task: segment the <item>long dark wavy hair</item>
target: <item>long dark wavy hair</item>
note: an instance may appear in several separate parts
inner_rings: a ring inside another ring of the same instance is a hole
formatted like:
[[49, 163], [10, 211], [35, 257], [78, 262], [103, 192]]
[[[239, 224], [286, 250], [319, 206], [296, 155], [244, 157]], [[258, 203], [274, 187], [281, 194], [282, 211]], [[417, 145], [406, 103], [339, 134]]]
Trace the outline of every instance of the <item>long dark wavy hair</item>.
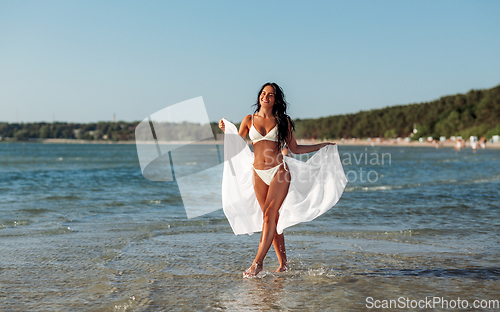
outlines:
[[277, 147], [280, 151], [285, 145], [288, 138], [290, 138], [295, 127], [294, 123], [290, 117], [287, 113], [288, 104], [285, 99], [285, 95], [281, 87], [275, 83], [268, 82], [261, 87], [257, 97], [257, 102], [252, 106], [256, 106], [254, 113], [258, 113], [261, 107], [260, 102], [260, 96], [264, 88], [269, 85], [273, 87], [275, 91], [275, 101], [272, 112], [276, 120], [277, 126]]

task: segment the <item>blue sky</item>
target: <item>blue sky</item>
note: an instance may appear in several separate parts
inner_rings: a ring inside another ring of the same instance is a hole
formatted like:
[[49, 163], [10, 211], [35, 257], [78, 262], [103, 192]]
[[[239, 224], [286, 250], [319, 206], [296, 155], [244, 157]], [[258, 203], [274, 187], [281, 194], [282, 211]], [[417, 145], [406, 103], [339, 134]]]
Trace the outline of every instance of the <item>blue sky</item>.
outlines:
[[236, 1], [230, 2], [188, 1], [0, 1], [0, 121], [15, 122], [61, 121], [74, 122], [110, 121], [115, 113], [118, 120], [137, 121], [167, 106], [199, 96], [203, 97], [211, 122], [223, 117], [236, 122], [251, 112], [260, 85], [272, 80], [282, 86], [291, 105], [289, 113], [294, 118], [310, 118], [349, 113], [389, 106], [429, 101], [445, 95], [492, 87], [500, 84], [500, 1], [295, 1]]

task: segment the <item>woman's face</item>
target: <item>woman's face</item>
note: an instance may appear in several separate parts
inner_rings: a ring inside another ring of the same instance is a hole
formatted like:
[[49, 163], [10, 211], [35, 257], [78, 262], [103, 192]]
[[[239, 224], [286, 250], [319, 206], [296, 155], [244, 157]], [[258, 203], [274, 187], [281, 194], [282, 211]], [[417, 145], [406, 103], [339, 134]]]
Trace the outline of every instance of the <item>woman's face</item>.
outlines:
[[273, 86], [269, 85], [267, 85], [261, 92], [259, 99], [259, 104], [260, 102], [261, 107], [270, 108], [272, 108], [275, 102], [275, 91]]

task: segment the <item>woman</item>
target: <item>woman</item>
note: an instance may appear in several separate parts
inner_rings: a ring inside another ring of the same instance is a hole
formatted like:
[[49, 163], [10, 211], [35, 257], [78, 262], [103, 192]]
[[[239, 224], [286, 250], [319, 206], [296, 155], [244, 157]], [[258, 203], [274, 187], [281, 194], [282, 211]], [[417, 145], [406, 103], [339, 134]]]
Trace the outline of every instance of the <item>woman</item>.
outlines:
[[[241, 123], [238, 133], [244, 141], [248, 135], [253, 145], [253, 189], [262, 213], [263, 220], [261, 237], [257, 254], [251, 266], [243, 273], [245, 277], [256, 276], [263, 268], [263, 261], [272, 243], [279, 261], [279, 266], [275, 272], [281, 272], [288, 269], [285, 249], [284, 235], [277, 232], [277, 226], [280, 215], [280, 209], [288, 193], [292, 177], [287, 165], [290, 160], [285, 163], [282, 151], [286, 144], [289, 151], [295, 154], [311, 153], [317, 151], [326, 146], [335, 144], [329, 143], [324, 143], [312, 145], [298, 145], [293, 135], [294, 123], [287, 114], [287, 103], [282, 89], [275, 83], [266, 83], [262, 87], [258, 95], [255, 111], [253, 115], [247, 115]], [[221, 119], [218, 126], [226, 133], [226, 119]], [[232, 164], [230, 170], [234, 170]]]

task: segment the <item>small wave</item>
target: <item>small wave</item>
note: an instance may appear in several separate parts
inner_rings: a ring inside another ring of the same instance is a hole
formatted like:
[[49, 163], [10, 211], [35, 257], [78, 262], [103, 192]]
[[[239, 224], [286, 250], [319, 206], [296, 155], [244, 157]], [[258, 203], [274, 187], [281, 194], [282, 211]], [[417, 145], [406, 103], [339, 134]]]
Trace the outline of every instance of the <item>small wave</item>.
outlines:
[[51, 229], [39, 232], [39, 234], [46, 235], [66, 234], [73, 232], [70, 227], [59, 227], [61, 228]]
[[481, 177], [475, 178], [468, 180], [458, 180], [456, 179], [440, 180], [427, 183], [423, 183], [422, 185], [439, 185], [444, 184], [442, 185], [449, 184], [463, 185], [481, 183], [486, 183], [498, 181], [500, 180], [500, 175], [493, 175], [495, 176], [487, 177]]
[[[340, 275], [347, 276], [351, 275], [358, 276], [380, 276], [384, 277], [399, 276], [424, 276], [447, 277], [467, 277], [483, 279], [498, 280], [499, 276], [500, 268], [472, 268], [450, 269], [422, 269], [418, 268], [414, 269], [381, 269], [369, 270], [362, 272], [348, 272], [346, 275], [343, 271]], [[328, 274], [326, 275], [329, 277], [332, 275]]]
[[133, 310], [139, 307], [143, 309], [151, 305], [152, 301], [150, 298], [142, 298], [139, 296], [132, 295], [132, 296], [114, 303], [113, 304], [113, 309], [116, 310], [126, 310], [130, 309]]
[[4, 221], [3, 226], [22, 226], [29, 225], [30, 223], [30, 221], [28, 220], [13, 220], [9, 221]]
[[461, 180], [453, 179], [441, 180], [423, 183], [411, 183], [399, 185], [387, 185], [365, 186], [350, 186], [346, 187], [345, 192], [354, 192], [359, 191], [363, 192], [380, 191], [386, 191], [402, 189], [415, 188], [424, 186], [441, 185], [462, 185], [484, 183], [489, 183], [493, 182], [500, 181], [500, 175], [489, 177], [480, 177], [475, 179], [467, 180]]
[[401, 275], [422, 276], [450, 277], [471, 277], [483, 279], [499, 279], [500, 268], [466, 268], [462, 269], [434, 269], [412, 270], [400, 270]]
[[386, 235], [391, 236], [389, 235], [396, 236], [400, 236], [402, 235], [407, 236], [407, 235], [411, 236], [415, 234], [419, 234], [417, 233], [419, 232], [411, 229], [406, 229], [408, 230], [392, 231], [386, 231], [382, 234]]
[[362, 191], [384, 191], [409, 188], [418, 187], [422, 185], [420, 183], [416, 183], [414, 184], [394, 185], [389, 185], [369, 186], [356, 186], [348, 187], [344, 190], [347, 192]]
[[459, 184], [471, 184], [482, 183], [486, 183], [498, 181], [500, 180], [500, 175], [496, 175], [491, 177], [474, 179], [469, 181], [459, 182]]
[[117, 201], [114, 201], [110, 202], [104, 203], [104, 206], [107, 207], [118, 207], [125, 206], [125, 203]]
[[183, 203], [182, 198], [181, 196], [173, 195], [175, 196], [170, 196], [166, 198], [159, 200], [161, 199], [153, 200], [144, 200], [140, 201], [141, 204], [150, 205], [158, 205], [162, 204], [167, 205], [172, 205], [176, 206], [184, 204]]
[[21, 212], [25, 212], [33, 215], [37, 215], [42, 214], [48, 212], [52, 211], [51, 210], [43, 208], [35, 208], [31, 209], [22, 209], [18, 210]]
[[72, 195], [62, 196], [56, 195], [52, 195], [44, 198], [46, 200], [77, 200], [81, 198], [78, 196]]
[[318, 268], [320, 269], [308, 269], [307, 271], [307, 275], [312, 276], [320, 276], [325, 275], [329, 272], [327, 270], [323, 268]]
[[442, 160], [438, 160], [437, 162], [447, 163], [454, 162], [459, 162], [459, 160], [457, 159], [446, 159]]
[[482, 279], [496, 280], [500, 279], [500, 268], [496, 267], [476, 268], [439, 269], [427, 269], [421, 268], [409, 269], [405, 268], [399, 269], [369, 269], [355, 268], [338, 270], [333, 268], [301, 268], [303, 265], [291, 265], [288, 271], [280, 273], [276, 273], [264, 271], [255, 277], [259, 278], [274, 277], [278, 276], [300, 277], [300, 276], [332, 278], [339, 281], [348, 282], [356, 282], [356, 276], [380, 276], [384, 277], [399, 276], [425, 276], [448, 277], [470, 277]]

